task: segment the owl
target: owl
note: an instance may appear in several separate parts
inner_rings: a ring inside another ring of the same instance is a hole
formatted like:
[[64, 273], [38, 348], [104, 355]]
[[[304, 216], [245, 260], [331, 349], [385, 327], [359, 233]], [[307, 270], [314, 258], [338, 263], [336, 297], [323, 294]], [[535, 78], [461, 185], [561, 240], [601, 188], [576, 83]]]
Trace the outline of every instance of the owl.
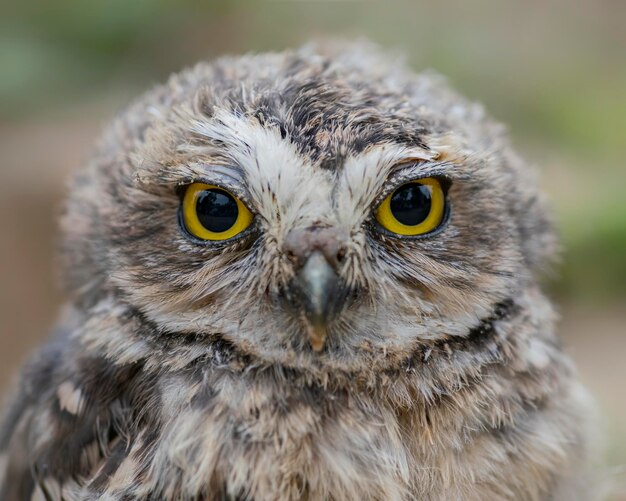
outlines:
[[107, 129], [85, 166], [74, 175], [61, 223], [63, 276], [69, 299], [53, 337], [24, 368], [20, 385], [6, 410], [0, 434], [0, 499], [5, 500], [445, 500], [587, 500], [591, 497], [588, 464], [591, 426], [586, 394], [554, 333], [555, 311], [541, 289], [541, 278], [553, 259], [557, 245], [546, 205], [531, 167], [514, 152], [502, 127], [432, 73], [414, 74], [403, 63], [365, 44], [340, 46], [317, 44], [291, 51], [219, 59], [176, 74], [121, 113]]

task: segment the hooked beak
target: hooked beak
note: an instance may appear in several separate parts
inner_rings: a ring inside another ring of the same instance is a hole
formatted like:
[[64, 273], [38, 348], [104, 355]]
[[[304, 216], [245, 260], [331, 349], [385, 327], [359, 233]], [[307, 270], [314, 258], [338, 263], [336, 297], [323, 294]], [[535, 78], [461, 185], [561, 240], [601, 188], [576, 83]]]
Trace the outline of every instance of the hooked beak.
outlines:
[[333, 268], [321, 252], [316, 251], [309, 256], [304, 265], [299, 271], [294, 279], [294, 284], [299, 302], [303, 311], [309, 342], [313, 350], [318, 352], [323, 349], [327, 335], [327, 327], [332, 315], [338, 308], [340, 292], [339, 279]]

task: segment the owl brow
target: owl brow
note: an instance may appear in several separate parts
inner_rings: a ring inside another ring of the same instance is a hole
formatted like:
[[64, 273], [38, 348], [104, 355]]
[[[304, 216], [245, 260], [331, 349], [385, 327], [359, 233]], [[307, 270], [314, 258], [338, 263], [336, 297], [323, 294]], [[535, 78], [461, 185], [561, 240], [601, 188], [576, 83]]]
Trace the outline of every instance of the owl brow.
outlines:
[[[166, 166], [161, 169], [157, 176], [151, 176], [158, 184], [169, 186], [181, 186], [189, 184], [193, 182], [203, 182], [227, 187], [237, 187], [240, 189], [245, 186], [245, 173], [240, 167], [230, 164], [206, 162], [190, 162], [172, 166]], [[140, 174], [139, 179], [146, 181]]]
[[425, 161], [419, 160], [404, 162], [397, 164], [391, 168], [387, 177], [387, 183], [390, 183], [420, 178], [441, 176], [446, 177], [456, 177], [452, 174], [458, 169], [458, 165], [449, 161], [440, 162], [427, 160]]
[[200, 164], [198, 170], [199, 178], [206, 180], [214, 181], [231, 185], [234, 184], [242, 186], [245, 185], [246, 176], [244, 170], [240, 167], [236, 165], [226, 164]]

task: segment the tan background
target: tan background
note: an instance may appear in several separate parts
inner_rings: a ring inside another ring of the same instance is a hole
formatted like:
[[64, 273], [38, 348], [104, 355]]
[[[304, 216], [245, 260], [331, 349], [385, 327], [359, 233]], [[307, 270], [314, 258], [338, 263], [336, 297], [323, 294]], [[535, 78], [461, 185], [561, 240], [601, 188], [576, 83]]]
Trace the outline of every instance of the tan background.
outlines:
[[[565, 246], [563, 265], [549, 286], [562, 312], [560, 331], [567, 350], [574, 356], [583, 378], [596, 396], [606, 429], [607, 449], [603, 459], [611, 480], [623, 479], [626, 463], [626, 196], [625, 154], [626, 124], [626, 1], [503, 1], [441, 2], [339, 1], [174, 2], [151, 0], [89, 2], [29, 0], [3, 7], [0, 29], [0, 387], [6, 389], [11, 375], [52, 327], [63, 296], [55, 284], [54, 247], [57, 236], [55, 221], [63, 194], [65, 176], [85, 158], [103, 123], [133, 96], [181, 67], [219, 54], [274, 49], [297, 45], [314, 36], [367, 37], [385, 46], [403, 49], [414, 68], [432, 67], [448, 75], [457, 88], [485, 105], [494, 115], [509, 125], [514, 140], [527, 157], [542, 167], [544, 187], [552, 196]], [[626, 490], [617, 490], [611, 499], [626, 499]]]

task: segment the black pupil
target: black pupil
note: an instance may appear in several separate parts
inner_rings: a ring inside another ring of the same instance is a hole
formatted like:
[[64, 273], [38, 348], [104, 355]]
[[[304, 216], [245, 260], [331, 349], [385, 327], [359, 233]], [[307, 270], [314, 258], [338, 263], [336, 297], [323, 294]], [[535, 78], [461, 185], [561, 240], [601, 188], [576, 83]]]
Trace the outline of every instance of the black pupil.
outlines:
[[392, 196], [390, 202], [390, 208], [393, 215], [400, 223], [410, 226], [414, 226], [423, 222], [428, 216], [431, 210], [431, 191], [429, 187], [418, 183], [409, 183], [399, 188]]
[[218, 233], [228, 230], [235, 224], [238, 216], [238, 208], [235, 199], [228, 193], [222, 190], [216, 189], [209, 189], [201, 193], [198, 197], [196, 208], [198, 218], [203, 227], [210, 231]]

